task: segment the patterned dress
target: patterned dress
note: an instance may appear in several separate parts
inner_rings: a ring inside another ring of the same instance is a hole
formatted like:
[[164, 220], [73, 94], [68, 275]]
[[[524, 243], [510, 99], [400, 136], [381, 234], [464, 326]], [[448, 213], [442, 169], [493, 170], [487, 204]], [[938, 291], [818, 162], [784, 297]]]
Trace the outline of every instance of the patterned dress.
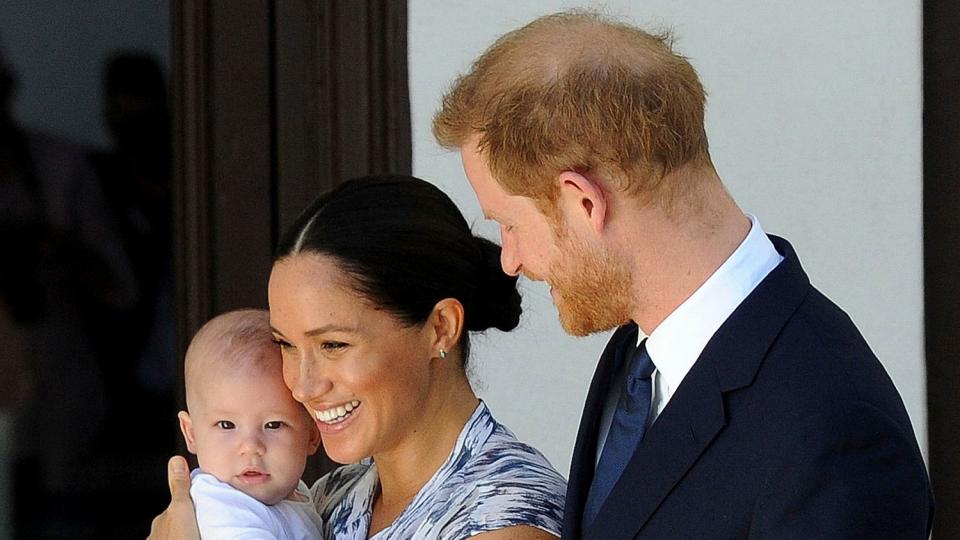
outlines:
[[[481, 533], [513, 526], [532, 526], [559, 536], [566, 488], [564, 479], [537, 450], [518, 441], [512, 433], [493, 418], [485, 404], [481, 402], [461, 432], [449, 457], [392, 524], [371, 538], [377, 540], [424, 539], [460, 540]], [[376, 465], [368, 461], [339, 468], [317, 481], [312, 490], [324, 523], [324, 537], [330, 539], [362, 540], [367, 538], [373, 504], [379, 483]]]

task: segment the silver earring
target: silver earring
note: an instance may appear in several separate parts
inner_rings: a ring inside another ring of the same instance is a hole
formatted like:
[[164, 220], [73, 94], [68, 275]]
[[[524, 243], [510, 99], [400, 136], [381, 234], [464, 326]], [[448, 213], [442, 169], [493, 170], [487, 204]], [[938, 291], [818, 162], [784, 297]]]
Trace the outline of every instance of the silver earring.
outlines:
[[447, 353], [442, 347], [439, 351], [439, 355], [440, 359], [445, 359], [447, 355]]

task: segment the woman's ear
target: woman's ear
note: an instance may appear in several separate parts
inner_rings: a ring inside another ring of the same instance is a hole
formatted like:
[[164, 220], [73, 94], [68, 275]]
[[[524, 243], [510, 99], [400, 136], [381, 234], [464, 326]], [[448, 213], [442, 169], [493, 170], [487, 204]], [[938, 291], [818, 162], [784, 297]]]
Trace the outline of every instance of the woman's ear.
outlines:
[[191, 453], [196, 454], [194, 433], [193, 431], [192, 420], [188, 412], [184, 411], [180, 411], [177, 416], [178, 416], [180, 428], [185, 440], [188, 449]]
[[608, 206], [607, 194], [598, 180], [573, 171], [563, 171], [558, 178], [560, 193], [560, 199], [558, 203], [570, 223], [587, 223], [592, 230], [597, 233], [603, 232], [606, 222]]
[[431, 337], [432, 357], [443, 357], [450, 353], [459, 342], [463, 331], [464, 319], [464, 310], [462, 304], [454, 298], [447, 298], [440, 301], [435, 305], [428, 322], [432, 330]]

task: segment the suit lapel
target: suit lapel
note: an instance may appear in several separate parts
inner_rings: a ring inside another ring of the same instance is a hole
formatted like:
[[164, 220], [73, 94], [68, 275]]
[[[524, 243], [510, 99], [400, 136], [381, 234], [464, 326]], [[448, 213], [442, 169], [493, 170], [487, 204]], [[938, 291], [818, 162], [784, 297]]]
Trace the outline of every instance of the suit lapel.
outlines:
[[587, 395], [572, 457], [566, 496], [562, 536], [565, 540], [580, 537], [582, 512], [594, 473], [598, 438], [598, 429], [608, 390], [622, 362], [623, 347], [632, 340], [635, 344], [637, 336], [637, 326], [632, 324], [624, 326], [617, 330], [608, 342], [600, 358]]
[[[809, 291], [809, 283], [790, 245], [780, 238], [770, 237], [784, 259], [739, 306], [716, 332], [659, 417], [650, 428], [599, 512], [596, 521], [584, 532], [584, 537], [610, 540], [633, 538], [725, 426], [724, 393], [747, 386], [752, 383], [764, 357], [783, 327]], [[596, 434], [594, 429], [592, 448], [596, 447]], [[582, 512], [583, 498], [576, 502]], [[565, 520], [564, 539], [568, 529]]]

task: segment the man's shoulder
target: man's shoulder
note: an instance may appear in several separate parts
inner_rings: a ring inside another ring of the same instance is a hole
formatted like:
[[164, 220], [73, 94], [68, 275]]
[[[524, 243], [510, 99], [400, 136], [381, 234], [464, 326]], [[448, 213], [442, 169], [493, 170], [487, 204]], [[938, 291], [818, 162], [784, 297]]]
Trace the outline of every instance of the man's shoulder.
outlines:
[[860, 405], [874, 407], [905, 427], [909, 427], [909, 420], [898, 392], [882, 364], [847, 313], [814, 287], [810, 286], [804, 298], [773, 341], [760, 366], [755, 380], [748, 391], [768, 396], [765, 406], [768, 419], [780, 413], [790, 416], [802, 414], [826, 423], [842, 422], [843, 411], [859, 410]]

